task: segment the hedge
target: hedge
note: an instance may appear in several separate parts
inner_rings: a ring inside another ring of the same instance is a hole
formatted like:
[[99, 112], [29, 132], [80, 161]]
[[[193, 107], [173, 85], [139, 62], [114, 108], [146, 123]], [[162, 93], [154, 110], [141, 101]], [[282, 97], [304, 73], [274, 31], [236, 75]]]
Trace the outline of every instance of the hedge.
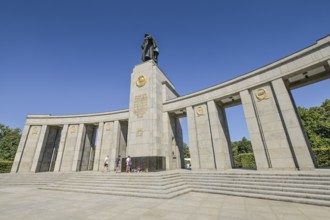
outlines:
[[253, 153], [243, 153], [236, 156], [235, 157], [235, 162], [237, 166], [237, 167], [242, 168], [256, 168], [256, 165], [254, 155]]
[[[320, 148], [314, 148], [312, 149], [314, 153], [318, 166], [319, 167], [330, 167], [330, 147], [324, 147]], [[234, 156], [236, 167], [241, 168], [256, 168], [256, 165], [254, 155], [253, 153], [241, 153], [243, 154], [236, 155]]]
[[0, 159], [0, 173], [8, 173], [12, 170], [11, 169], [13, 162], [11, 161], [1, 161]]
[[326, 167], [330, 166], [330, 147], [322, 147], [320, 148], [312, 148], [312, 150], [314, 153], [318, 166], [319, 167]]

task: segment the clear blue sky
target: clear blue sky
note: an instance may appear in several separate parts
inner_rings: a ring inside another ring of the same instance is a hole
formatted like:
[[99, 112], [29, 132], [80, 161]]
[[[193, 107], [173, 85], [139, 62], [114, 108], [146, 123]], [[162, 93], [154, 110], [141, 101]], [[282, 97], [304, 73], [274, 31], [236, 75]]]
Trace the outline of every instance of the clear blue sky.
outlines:
[[[0, 114], [0, 122], [14, 128], [23, 128], [26, 116], [30, 114], [78, 114], [110, 111], [129, 108], [129, 97], [130, 75], [135, 65], [141, 63], [141, 44], [145, 33], [149, 33], [155, 38], [160, 50], [159, 65], [173, 83], [179, 94], [184, 95], [218, 84], [273, 62], [315, 43], [319, 39], [330, 34], [330, 0], [277, 0], [273, 1], [257, 0], [196, 1], [190, 0], [149, 1], [127, 0], [114, 1], [108, 0], [20, 0], [0, 0], [0, 85], [1, 91]], [[298, 105], [306, 107], [320, 105], [325, 98], [329, 98], [330, 90], [330, 82], [328, 80], [294, 92], [294, 96]], [[240, 127], [245, 120], [240, 106], [227, 110], [232, 140], [238, 140], [248, 132]], [[311, 90], [315, 95], [307, 95]]]

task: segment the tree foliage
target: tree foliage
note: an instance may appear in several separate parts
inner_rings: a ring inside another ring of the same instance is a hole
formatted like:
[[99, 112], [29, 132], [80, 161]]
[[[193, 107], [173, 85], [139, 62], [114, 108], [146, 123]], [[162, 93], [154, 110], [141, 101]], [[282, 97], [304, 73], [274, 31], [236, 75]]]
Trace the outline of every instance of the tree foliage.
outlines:
[[20, 139], [21, 135], [21, 132], [19, 128], [13, 129], [11, 128], [2, 124], [0, 124], [0, 160], [11, 161], [13, 161], [15, 156], [16, 152]]
[[330, 100], [326, 99], [322, 104], [321, 106], [317, 107], [312, 107], [308, 109], [302, 107], [298, 107], [298, 111], [310, 142], [312, 147], [315, 148], [330, 147]]
[[232, 142], [232, 147], [234, 155], [242, 154], [243, 153], [251, 153], [253, 152], [252, 147], [251, 140], [250, 142], [247, 138], [243, 137], [241, 141], [238, 141]]
[[183, 144], [184, 158], [190, 158], [190, 153], [189, 148], [185, 142]]

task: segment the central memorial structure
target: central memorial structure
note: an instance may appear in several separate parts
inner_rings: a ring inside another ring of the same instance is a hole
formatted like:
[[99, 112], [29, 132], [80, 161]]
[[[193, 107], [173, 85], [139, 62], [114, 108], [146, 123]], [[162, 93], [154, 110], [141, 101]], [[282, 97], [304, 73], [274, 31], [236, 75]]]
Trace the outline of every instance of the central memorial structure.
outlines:
[[158, 48], [153, 38], [146, 33], [142, 48], [142, 63], [135, 66], [131, 75], [129, 109], [118, 111], [93, 114], [73, 115], [28, 115], [11, 172], [51, 172], [102, 171], [104, 158], [110, 155], [110, 170], [114, 169], [115, 159], [118, 155], [122, 156], [122, 170], [125, 169], [125, 158], [131, 156], [133, 164], [132, 168], [139, 166], [144, 170], [153, 171], [179, 169], [184, 167], [182, 130], [180, 122], [180, 117], [187, 117], [192, 170], [226, 170], [234, 168], [230, 136], [226, 117], [225, 108], [242, 104], [258, 170], [313, 170], [317, 165], [314, 160], [309, 141], [298, 114], [290, 90], [330, 78], [330, 36], [320, 39], [317, 43], [289, 56], [256, 70], [215, 86], [180, 97], [175, 90], [173, 85], [158, 65]]

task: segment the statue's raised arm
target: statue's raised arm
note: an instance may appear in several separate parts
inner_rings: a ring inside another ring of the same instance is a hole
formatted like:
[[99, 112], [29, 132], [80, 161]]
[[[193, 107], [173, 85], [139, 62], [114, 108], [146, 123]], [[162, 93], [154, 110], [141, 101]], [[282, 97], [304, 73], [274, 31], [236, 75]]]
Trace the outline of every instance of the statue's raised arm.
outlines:
[[144, 62], [150, 60], [152, 60], [158, 63], [158, 59], [159, 51], [155, 41], [151, 35], [147, 34], [145, 34], [144, 40], [142, 46], [141, 44], [142, 52], [142, 61]]

